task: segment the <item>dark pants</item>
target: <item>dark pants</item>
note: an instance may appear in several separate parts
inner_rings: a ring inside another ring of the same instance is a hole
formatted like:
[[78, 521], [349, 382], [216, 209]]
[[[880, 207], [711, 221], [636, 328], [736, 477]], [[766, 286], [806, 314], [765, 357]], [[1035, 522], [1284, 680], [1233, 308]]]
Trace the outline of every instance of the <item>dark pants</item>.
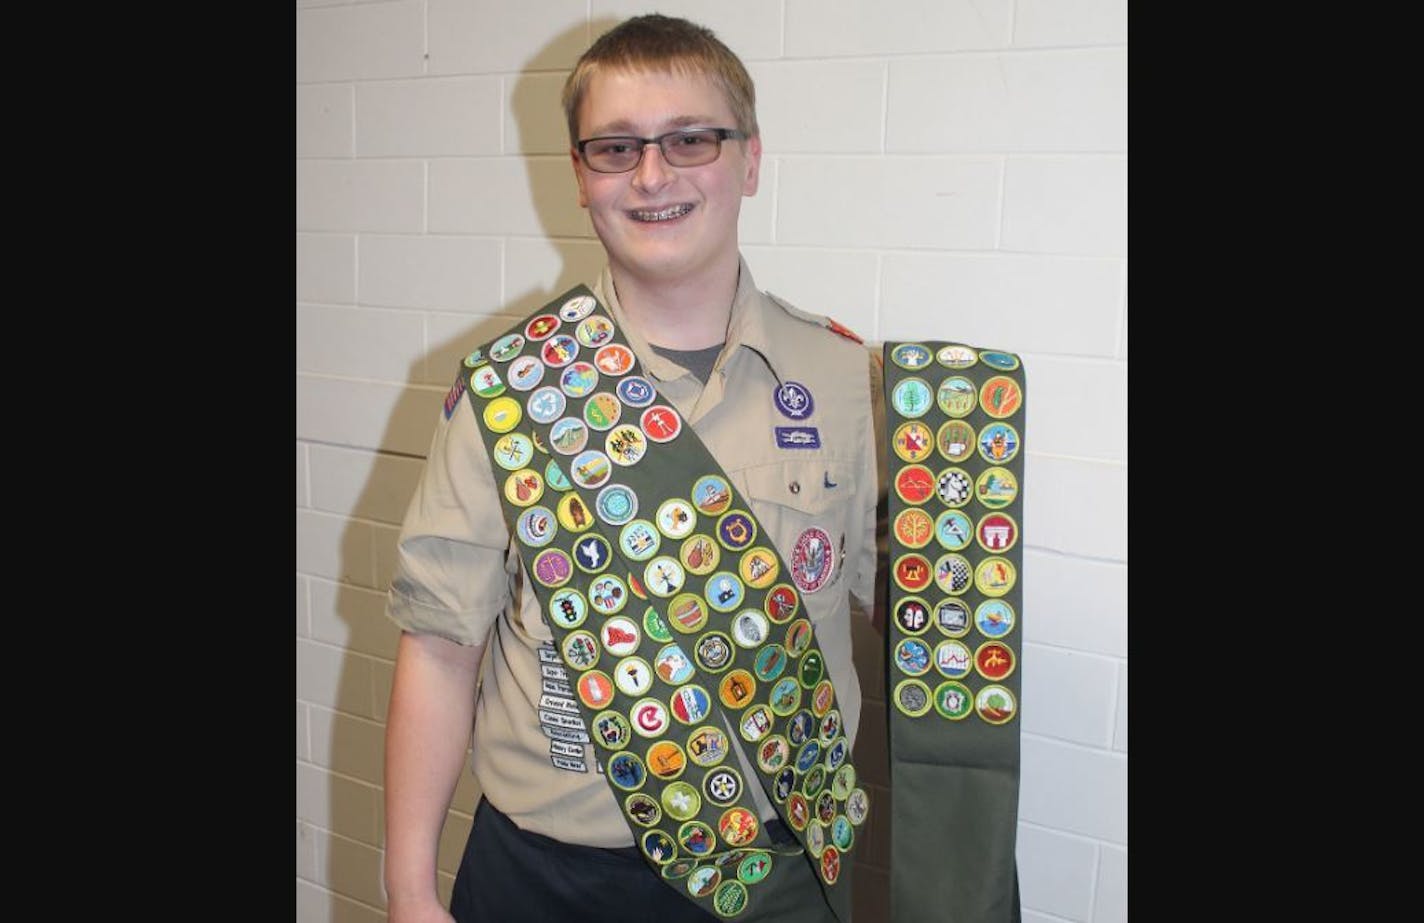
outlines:
[[598, 923], [602, 921], [626, 923], [708, 923], [717, 919], [674, 891], [653, 872], [636, 847], [602, 848], [568, 844], [519, 828], [481, 796], [453, 890], [451, 912], [459, 923]]
[[[674, 890], [685, 881], [664, 882], [650, 867], [636, 847], [602, 848], [567, 844], [539, 834], [522, 830], [481, 796], [454, 885], [450, 910], [458, 923], [710, 923], [719, 920]], [[775, 894], [768, 919], [834, 922], [807, 863], [800, 856], [779, 860], [796, 870], [794, 878]]]

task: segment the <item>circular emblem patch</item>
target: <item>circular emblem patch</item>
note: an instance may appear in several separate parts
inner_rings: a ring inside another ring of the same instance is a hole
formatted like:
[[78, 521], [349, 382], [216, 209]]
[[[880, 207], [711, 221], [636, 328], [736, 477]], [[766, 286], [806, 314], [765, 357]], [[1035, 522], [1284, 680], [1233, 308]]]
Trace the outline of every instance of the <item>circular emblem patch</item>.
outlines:
[[973, 537], [974, 528], [969, 516], [959, 509], [950, 508], [940, 513], [934, 524], [934, 535], [939, 544], [945, 549], [951, 551], [960, 551], [969, 545]]
[[517, 391], [529, 391], [538, 385], [544, 375], [545, 368], [539, 360], [532, 356], [521, 356], [513, 361], [508, 368], [509, 386]]
[[819, 725], [818, 738], [823, 744], [828, 744], [839, 734], [841, 727], [841, 718], [839, 709], [832, 709], [820, 721]]
[[1000, 467], [991, 467], [981, 473], [975, 483], [975, 494], [981, 504], [990, 509], [1002, 509], [1013, 502], [1018, 492], [1018, 482], [1010, 470]]
[[950, 680], [942, 683], [934, 690], [934, 707], [941, 716], [950, 720], [961, 720], [973, 710], [973, 697], [968, 687], [962, 683]]
[[515, 506], [526, 507], [536, 502], [541, 498], [544, 491], [543, 479], [532, 469], [525, 468], [511, 474], [505, 481], [504, 492], [506, 499]]
[[525, 338], [519, 334], [507, 334], [494, 342], [490, 348], [490, 358], [496, 362], [506, 362], [518, 355], [525, 344]]
[[708, 767], [721, 762], [730, 751], [730, 743], [725, 733], [719, 728], [709, 725], [697, 729], [689, 736], [687, 744], [688, 757], [699, 766]]
[[708, 579], [705, 587], [708, 603], [712, 608], [720, 612], [728, 612], [737, 608], [744, 597], [744, 588], [740, 580], [733, 574], [726, 572], [719, 572]]
[[917, 343], [903, 343], [896, 346], [891, 352], [891, 360], [900, 367], [910, 371], [916, 371], [924, 368], [929, 364], [931, 356], [930, 351], [924, 346]]
[[769, 695], [769, 706], [774, 714], [781, 717], [790, 716], [801, 704], [802, 690], [796, 678], [788, 676], [776, 682]]
[[534, 559], [532, 577], [542, 585], [552, 588], [559, 588], [571, 578], [573, 571], [571, 562], [567, 554], [560, 549], [550, 548], [540, 552]]
[[646, 762], [649, 772], [661, 780], [668, 781], [680, 777], [685, 769], [687, 761], [682, 749], [672, 740], [661, 740], [648, 747]]
[[975, 707], [980, 717], [988, 723], [997, 725], [1006, 723], [1016, 715], [1016, 702], [1011, 691], [1001, 685], [989, 685], [980, 690], [975, 700]]
[[610, 780], [618, 787], [626, 791], [632, 791], [640, 788], [646, 780], [646, 769], [640, 757], [633, 753], [621, 751], [611, 756], [607, 764], [607, 770]]
[[939, 631], [948, 636], [956, 638], [967, 634], [970, 622], [968, 608], [963, 602], [957, 599], [947, 599], [942, 601], [935, 607], [935, 624]]
[[900, 416], [912, 419], [922, 417], [935, 404], [929, 385], [919, 378], [905, 378], [894, 387], [891, 398], [893, 406]]
[[988, 415], [996, 419], [1006, 419], [1018, 411], [1022, 404], [1023, 394], [1017, 383], [1007, 376], [995, 376], [984, 382], [979, 391], [980, 404]]
[[1012, 632], [1015, 624], [1015, 614], [1011, 604], [1001, 599], [991, 599], [980, 603], [975, 612], [975, 623], [981, 633], [990, 638], [1001, 638]]
[[572, 489], [572, 485], [554, 459], [550, 459], [545, 466], [544, 475], [545, 481], [548, 487], [556, 491], [563, 492]]
[[692, 634], [702, 629], [707, 622], [708, 614], [700, 596], [694, 593], [685, 593], [677, 596], [667, 605], [667, 618], [671, 627], [684, 634]]
[[666, 405], [655, 405], [643, 411], [640, 417], [640, 425], [649, 440], [659, 443], [671, 442], [682, 430], [682, 420], [674, 409]]
[[740, 551], [751, 545], [756, 536], [756, 525], [748, 514], [739, 510], [734, 510], [720, 517], [717, 524], [717, 534], [719, 542], [728, 550]]
[[1003, 680], [1013, 672], [1015, 665], [1015, 658], [1011, 648], [999, 641], [989, 641], [980, 645], [975, 654], [975, 667], [982, 676], [991, 681], [996, 682]]
[[936, 436], [936, 444], [941, 456], [952, 462], [963, 462], [973, 455], [975, 440], [974, 428], [965, 420], [950, 420], [941, 426]]
[[610, 750], [621, 750], [626, 746], [631, 737], [631, 730], [629, 725], [622, 715], [615, 711], [605, 711], [595, 716], [593, 721], [596, 741], [602, 746]]
[[809, 647], [811, 639], [811, 626], [809, 621], [803, 617], [791, 623], [786, 632], [785, 647], [790, 657], [797, 658]]
[[644, 575], [648, 590], [659, 597], [670, 597], [679, 591], [685, 583], [685, 573], [680, 563], [671, 556], [663, 555], [653, 559], [647, 564]]
[[693, 897], [704, 897], [713, 893], [717, 886], [722, 880], [722, 872], [716, 865], [707, 865], [696, 869], [688, 878], [686, 887]]
[[768, 593], [765, 603], [765, 611], [773, 623], [783, 624], [791, 619], [795, 615], [799, 605], [799, 597], [795, 589], [785, 583], [774, 586]]
[[669, 627], [657, 610], [650, 606], [645, 609], [643, 620], [643, 629], [646, 635], [656, 641], [663, 643], [670, 642], [672, 637]]
[[480, 397], [488, 399], [502, 395], [506, 388], [497, 371], [491, 366], [486, 365], [475, 369], [469, 377], [471, 389]]
[[589, 709], [602, 709], [612, 702], [614, 689], [611, 679], [602, 670], [589, 670], [580, 676], [576, 685], [578, 696]]
[[622, 657], [632, 654], [637, 648], [641, 637], [638, 626], [630, 619], [619, 616], [607, 620], [600, 627], [600, 637], [605, 649], [615, 657]]
[[587, 604], [583, 597], [576, 589], [562, 589], [551, 595], [547, 613], [550, 621], [559, 628], [569, 630], [576, 628], [587, 619]]
[[704, 576], [715, 569], [720, 560], [720, 548], [709, 536], [700, 534], [689, 537], [683, 544], [679, 553], [679, 558], [688, 573], [700, 576]]
[[1010, 353], [999, 351], [987, 351], [979, 351], [979, 359], [987, 365], [1003, 371], [1011, 371], [1017, 369], [1020, 364], [1018, 357]]
[[794, 420], [802, 420], [808, 418], [814, 411], [814, 401], [808, 389], [803, 385], [794, 381], [786, 381], [774, 390], [774, 402], [777, 409], [785, 416]]
[[819, 742], [813, 739], [804, 743], [797, 755], [795, 766], [797, 771], [804, 773], [810, 769], [820, 759], [821, 751]]
[[907, 504], [916, 505], [924, 503], [935, 492], [935, 478], [929, 469], [922, 465], [914, 464], [902, 468], [895, 474], [894, 485], [897, 496]]
[[[715, 835], [710, 826], [699, 821], [690, 821], [680, 827], [678, 833], [678, 842], [684, 851], [695, 856], [702, 856], [711, 852], [715, 845]], [[710, 867], [714, 871], [719, 871], [714, 867]], [[688, 887], [691, 889], [691, 880]]]
[[605, 447], [609, 455], [616, 463], [626, 467], [634, 465], [647, 453], [647, 442], [641, 430], [631, 424], [621, 424], [611, 430], [605, 438]]
[[977, 402], [977, 393], [973, 383], [967, 378], [960, 376], [952, 376], [941, 382], [936, 395], [938, 405], [945, 414], [953, 418], [963, 418], [972, 412]]
[[747, 907], [748, 898], [745, 885], [738, 881], [724, 881], [718, 886], [713, 898], [714, 909], [721, 917], [734, 917]]
[[699, 478], [694, 484], [691, 499], [696, 509], [704, 515], [719, 516], [727, 510], [731, 502], [731, 488], [725, 479], [716, 475], [707, 475]]
[[941, 502], [953, 508], [959, 508], [968, 503], [972, 494], [972, 480], [964, 470], [956, 467], [946, 469], [939, 474], [937, 482], [937, 495]]
[[735, 710], [739, 710], [751, 702], [755, 695], [756, 685], [754, 680], [749, 672], [743, 669], [737, 669], [728, 674], [720, 683], [718, 689], [720, 699], [725, 706]]
[[737, 847], [746, 845], [754, 840], [759, 829], [759, 821], [755, 814], [743, 807], [734, 807], [724, 812], [719, 820], [718, 826], [721, 837], [730, 846]]
[[823, 679], [816, 686], [811, 695], [811, 706], [813, 714], [819, 718], [824, 716], [834, 703], [834, 689], [829, 679]]
[[834, 845], [826, 847], [820, 858], [819, 867], [822, 879], [828, 884], [833, 884], [838, 878], [840, 871], [840, 853]]
[[564, 417], [553, 424], [550, 429], [549, 441], [554, 451], [564, 455], [575, 455], [583, 450], [587, 444], [589, 433], [587, 426], [583, 421], [572, 417]]
[[760, 610], [752, 609], [744, 609], [733, 619], [732, 634], [734, 641], [741, 647], [750, 649], [758, 647], [767, 638], [769, 630], [769, 623], [766, 617]]
[[662, 811], [656, 800], [646, 793], [636, 793], [627, 797], [624, 803], [626, 814], [637, 823], [645, 827], [650, 827], [654, 825], [661, 819]]
[[972, 659], [968, 647], [958, 640], [951, 639], [942, 641], [937, 645], [934, 652], [936, 669], [948, 679], [961, 679], [967, 676], [972, 668]]
[[894, 650], [893, 660], [895, 664], [902, 672], [912, 676], [920, 676], [928, 672], [930, 665], [930, 650], [924, 642], [917, 638], [906, 638], [901, 640]]
[[619, 398], [630, 407], [639, 408], [649, 406], [655, 398], [655, 391], [650, 382], [640, 376], [630, 376], [621, 380], [616, 387], [616, 392]]
[[660, 830], [649, 830], [640, 837], [640, 846], [649, 859], [660, 866], [673, 861], [676, 856], [677, 847], [671, 837], [666, 833]]
[[696, 526], [696, 514], [689, 501], [679, 498], [672, 498], [665, 501], [659, 506], [655, 519], [656, 525], [663, 534], [670, 539], [679, 540], [689, 535]]
[[801, 686], [807, 689], [813, 689], [824, 676], [824, 662], [820, 652], [813, 650], [807, 652], [801, 660], [797, 674], [797, 678]]
[[1018, 537], [1018, 528], [1012, 517], [1002, 512], [991, 512], [980, 519], [975, 534], [980, 546], [985, 550], [994, 553], [1007, 551], [1013, 547]]
[[516, 521], [516, 533], [521, 542], [530, 547], [541, 547], [550, 543], [558, 530], [557, 520], [553, 512], [544, 506], [533, 506], [520, 514]]
[[954, 369], [963, 369], [971, 367], [977, 363], [978, 357], [974, 350], [962, 345], [951, 344], [943, 347], [936, 353], [936, 360], [944, 367]]
[[603, 375], [614, 377], [622, 376], [633, 367], [635, 360], [634, 356], [630, 349], [622, 344], [610, 343], [598, 349], [594, 358], [594, 364]]
[[735, 803], [741, 793], [743, 785], [740, 775], [734, 768], [724, 767], [708, 773], [704, 779], [703, 787], [709, 801], [718, 806], [727, 806]]
[[546, 365], [552, 368], [561, 368], [568, 365], [577, 357], [579, 350], [579, 345], [575, 338], [566, 334], [558, 334], [545, 342], [541, 348], [539, 355]]
[[936, 562], [934, 577], [937, 586], [945, 593], [952, 596], [959, 596], [966, 592], [971, 584], [971, 568], [967, 559], [956, 553], [950, 553], [941, 556]]
[[575, 329], [575, 336], [579, 343], [590, 348], [596, 348], [606, 343], [612, 338], [614, 331], [614, 326], [608, 318], [602, 315], [593, 315], [580, 322]]
[[1007, 559], [995, 556], [984, 559], [978, 566], [974, 575], [974, 586], [987, 597], [999, 597], [1005, 595], [1013, 588], [1016, 578], [1016, 572], [1013, 564]]
[[623, 609], [627, 602], [628, 592], [623, 580], [614, 574], [606, 574], [597, 578], [589, 585], [588, 594], [589, 603], [595, 611], [604, 616], [615, 614]]
[[773, 734], [760, 744], [757, 753], [757, 761], [760, 768], [766, 773], [775, 773], [788, 763], [790, 756], [790, 747], [786, 739], [780, 735]]
[[654, 669], [658, 676], [666, 683], [670, 685], [679, 685], [692, 677], [695, 672], [691, 661], [676, 643], [670, 643], [660, 649], [654, 660]]
[[784, 647], [780, 643], [766, 644], [758, 651], [753, 668], [756, 677], [764, 682], [772, 682], [780, 676], [789, 661]]
[[787, 815], [789, 825], [798, 831], [804, 830], [810, 818], [809, 804], [805, 796], [799, 792], [793, 792], [787, 800]]
[[763, 880], [769, 875], [772, 867], [772, 858], [769, 853], [762, 851], [756, 851], [742, 860], [738, 866], [737, 873], [738, 880], [748, 884], [754, 884]]
[[896, 560], [892, 569], [892, 576], [897, 586], [910, 593], [918, 593], [929, 587], [932, 577], [932, 571], [929, 561], [924, 555], [912, 552], [902, 555]]
[[804, 777], [802, 787], [803, 792], [808, 799], [815, 798], [823, 787], [826, 773], [824, 767], [818, 765], [813, 767]]
[[483, 411], [483, 417], [486, 427], [493, 433], [507, 433], [516, 427], [522, 418], [522, 409], [518, 401], [511, 397], [503, 396], [491, 400], [485, 407]]
[[683, 724], [696, 724], [706, 717], [710, 708], [710, 700], [706, 691], [697, 685], [685, 685], [676, 690], [671, 698], [671, 710], [675, 718]]
[[796, 770], [791, 767], [785, 767], [775, 776], [771, 793], [772, 800], [782, 804], [794, 788], [796, 777]]
[[908, 548], [915, 549], [924, 548], [935, 534], [934, 522], [925, 510], [915, 507], [910, 507], [901, 511], [896, 517], [893, 524], [893, 530], [897, 541]]
[[652, 673], [650, 665], [642, 657], [630, 656], [619, 662], [613, 671], [614, 681], [619, 691], [630, 697], [643, 696], [652, 686]]
[[583, 416], [586, 423], [592, 430], [605, 431], [611, 428], [618, 420], [622, 412], [622, 405], [612, 393], [605, 391], [600, 391], [590, 396], [585, 403], [583, 410]]
[[909, 463], [917, 463], [929, 458], [934, 449], [934, 435], [927, 425], [919, 421], [910, 421], [900, 425], [895, 431], [892, 440], [892, 446], [897, 456], [902, 460]]
[[586, 489], [595, 489], [604, 485], [610, 478], [612, 470], [607, 456], [596, 450], [587, 450], [575, 456], [570, 463], [570, 476], [575, 484]]
[[716, 673], [724, 669], [732, 662], [733, 650], [730, 638], [722, 632], [709, 632], [698, 639], [695, 648], [695, 657], [699, 666], [710, 672]]
[[992, 464], [998, 465], [1007, 464], [1016, 456], [1020, 443], [1018, 434], [1014, 427], [1006, 423], [993, 423], [985, 427], [979, 434], [978, 445], [981, 457]]
[[931, 694], [925, 683], [918, 679], [904, 679], [896, 686], [893, 693], [893, 700], [896, 708], [909, 717], [918, 717], [927, 713], [931, 706]]
[[[740, 559], [738, 571], [742, 580], [748, 586], [755, 589], [763, 589], [771, 585], [778, 578], [780, 565], [774, 553], [766, 547], [758, 547], [747, 550]], [[825, 540], [828, 546], [829, 538]]]
[[553, 387], [545, 386], [534, 391], [530, 396], [527, 402], [527, 409], [532, 420], [541, 424], [548, 424], [559, 418], [566, 408], [567, 401], [562, 392]]
[[[814, 593], [826, 585], [834, 569], [835, 555], [830, 534], [818, 527], [809, 527], [798, 536], [792, 551], [790, 566], [793, 581], [803, 593]], [[753, 583], [754, 587], [766, 585]]]
[[868, 816], [869, 808], [869, 801], [868, 796], [864, 790], [858, 788], [851, 791], [846, 799], [846, 815], [853, 825], [860, 826]]
[[559, 379], [561, 389], [568, 397], [577, 398], [585, 397], [596, 389], [599, 377], [597, 371], [591, 363], [584, 361], [578, 361], [572, 363], [562, 370]]
[[572, 323], [582, 319], [594, 310], [596, 303], [595, 299], [590, 295], [577, 295], [565, 301], [558, 311], [560, 317], [563, 321]]
[[600, 519], [610, 525], [619, 526], [628, 524], [636, 514], [638, 507], [636, 495], [626, 486], [611, 484], [601, 489], [595, 501], [596, 512]]
[[582, 498], [576, 493], [567, 493], [560, 498], [557, 507], [557, 516], [560, 526], [570, 532], [575, 533], [583, 532], [592, 526], [593, 522], [592, 514], [584, 504]]
[[612, 549], [607, 540], [597, 533], [593, 533], [580, 538], [574, 545], [574, 560], [579, 570], [591, 574], [597, 574], [606, 568], [611, 558]]
[[660, 798], [664, 811], [675, 820], [681, 821], [692, 820], [701, 808], [701, 797], [697, 790], [686, 781], [677, 781], [665, 787]]
[[626, 524], [620, 532], [619, 543], [625, 555], [635, 561], [643, 561], [652, 557], [659, 549], [662, 537], [647, 519], [637, 519]]
[[473, 369], [488, 361], [484, 353], [483, 348], [477, 348], [464, 358], [463, 363], [465, 367]]
[[566, 663], [576, 670], [583, 671], [592, 667], [598, 662], [600, 651], [597, 640], [590, 632], [581, 630], [568, 633], [561, 644], [561, 652]]
[[558, 318], [550, 314], [542, 314], [530, 320], [525, 329], [525, 336], [530, 341], [537, 342], [545, 339], [557, 330], [563, 324]]

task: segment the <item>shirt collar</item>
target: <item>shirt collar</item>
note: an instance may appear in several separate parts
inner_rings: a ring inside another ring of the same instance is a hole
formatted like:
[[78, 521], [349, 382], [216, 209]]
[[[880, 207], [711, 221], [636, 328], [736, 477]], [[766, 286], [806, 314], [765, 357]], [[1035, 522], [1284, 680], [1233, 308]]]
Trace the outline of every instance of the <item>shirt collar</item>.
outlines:
[[[751, 356], [756, 361], [764, 361], [771, 366], [774, 375], [780, 380], [779, 362], [776, 339], [770, 335], [769, 322], [774, 305], [757, 287], [745, 259], [739, 256], [739, 276], [727, 330], [728, 363], [735, 360], [744, 347], [760, 355], [761, 359]], [[654, 351], [636, 328], [630, 324], [617, 297], [609, 266], [605, 265], [594, 288], [595, 294], [611, 311], [616, 322], [649, 375], [658, 380], [668, 381], [690, 374], [684, 367]]]

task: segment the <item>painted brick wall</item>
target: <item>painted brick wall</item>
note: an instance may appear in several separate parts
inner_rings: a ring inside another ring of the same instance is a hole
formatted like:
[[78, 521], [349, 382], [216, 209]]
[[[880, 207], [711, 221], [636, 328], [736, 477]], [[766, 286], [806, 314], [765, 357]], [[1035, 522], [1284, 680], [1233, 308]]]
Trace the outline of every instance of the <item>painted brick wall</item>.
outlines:
[[[743, 205], [743, 248], [761, 286], [848, 324], [869, 339], [951, 338], [1023, 353], [1029, 377], [1021, 799], [1018, 854], [1025, 920], [1112, 923], [1126, 919], [1127, 610], [1126, 605], [1126, 0], [669, 0], [661, 4], [592, 0], [297, 0], [297, 23], [297, 918], [301, 923], [382, 921], [382, 736], [397, 634], [382, 615], [399, 521], [419, 475], [440, 402], [459, 356], [474, 342], [598, 270], [603, 253], [574, 197], [558, 94], [565, 72], [592, 37], [623, 17], [655, 9], [705, 22], [743, 57], [757, 82], [765, 148], [762, 191]], [[855, 644], [868, 696], [857, 755], [873, 797], [885, 798], [885, 730], [877, 636], [860, 626]], [[874, 822], [858, 841], [857, 919], [883, 919], [887, 832]], [[467, 773], [457, 791], [440, 852], [441, 888], [447, 897], [478, 789]]]

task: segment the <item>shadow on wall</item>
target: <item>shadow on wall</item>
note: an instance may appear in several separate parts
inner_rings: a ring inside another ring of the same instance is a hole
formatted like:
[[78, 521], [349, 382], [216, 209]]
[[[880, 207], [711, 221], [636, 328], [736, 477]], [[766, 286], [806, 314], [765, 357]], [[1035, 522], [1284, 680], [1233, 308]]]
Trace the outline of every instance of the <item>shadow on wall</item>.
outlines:
[[[586, 48], [591, 35], [601, 34], [619, 21], [611, 17], [564, 28], [527, 61], [508, 97], [518, 130], [517, 149], [505, 155], [525, 157], [527, 190], [542, 229], [541, 238], [504, 237], [504, 302], [498, 314], [475, 317], [411, 364], [403, 391], [380, 439], [376, 464], [354, 507], [356, 511], [382, 510], [378, 517], [390, 527], [399, 526], [421, 460], [407, 453], [406, 441], [427, 446], [442, 409], [442, 393], [431, 388], [452, 382], [462, 357], [577, 283], [593, 283], [605, 260], [603, 251], [583, 214], [580, 233], [573, 233], [576, 196], [563, 113], [550, 86], [563, 80], [547, 71], [549, 50], [562, 47]], [[341, 582], [336, 586], [335, 609], [346, 633], [337, 702], [371, 701], [371, 721], [334, 720], [331, 731], [331, 765], [374, 784], [384, 785], [383, 738], [398, 632], [383, 614], [394, 559], [395, 529], [373, 530], [367, 522], [352, 521], [341, 538]], [[871, 867], [857, 869], [854, 912], [858, 919], [888, 919], [886, 859], [888, 855], [888, 774], [884, 705], [884, 643], [864, 616], [853, 618], [854, 655], [865, 692], [855, 762], [883, 808], [863, 833], [859, 858]], [[377, 907], [386, 906], [381, 867], [385, 842], [384, 810], [376, 792], [374, 850], [348, 844], [326, 850], [324, 880], [332, 890]], [[480, 790], [466, 763], [439, 843], [440, 895], [446, 905]], [[368, 804], [353, 804], [352, 792], [331, 776], [328, 829], [346, 837], [353, 826], [369, 829]], [[511, 281], [511, 250], [524, 249], [517, 262], [538, 266], [546, 256], [559, 267], [552, 286]], [[388, 463], [406, 469], [401, 496], [393, 496]], [[353, 575], [375, 571], [375, 586], [357, 589], [347, 583], [361, 583]], [[416, 436], [397, 436], [411, 430], [397, 420], [421, 421]], [[562, 162], [566, 183], [556, 182], [555, 162]], [[547, 139], [558, 137], [558, 150]]]

